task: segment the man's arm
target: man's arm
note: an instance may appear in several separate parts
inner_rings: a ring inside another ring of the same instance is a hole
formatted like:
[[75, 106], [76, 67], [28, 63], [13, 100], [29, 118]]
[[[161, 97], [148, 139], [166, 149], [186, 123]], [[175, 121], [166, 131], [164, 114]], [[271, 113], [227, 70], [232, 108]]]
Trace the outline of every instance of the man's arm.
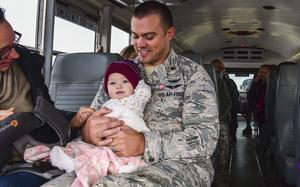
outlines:
[[144, 158], [146, 162], [155, 163], [167, 159], [183, 159], [187, 158], [194, 159], [198, 158], [207, 159], [210, 157], [215, 149], [219, 135], [219, 124], [218, 109], [213, 84], [209, 77], [203, 68], [199, 66], [197, 71], [190, 77], [188, 77], [187, 85], [184, 94], [182, 117], [182, 131], [163, 134], [159, 132], [144, 132], [145, 140], [145, 145]]

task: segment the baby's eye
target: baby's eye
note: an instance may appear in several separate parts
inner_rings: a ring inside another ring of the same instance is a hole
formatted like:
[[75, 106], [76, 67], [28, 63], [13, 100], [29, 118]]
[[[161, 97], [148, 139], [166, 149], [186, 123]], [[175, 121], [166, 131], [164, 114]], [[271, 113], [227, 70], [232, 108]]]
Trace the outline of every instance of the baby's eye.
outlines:
[[123, 83], [128, 83], [130, 81], [127, 80], [123, 80]]
[[109, 82], [109, 85], [115, 85], [117, 83], [113, 82]]

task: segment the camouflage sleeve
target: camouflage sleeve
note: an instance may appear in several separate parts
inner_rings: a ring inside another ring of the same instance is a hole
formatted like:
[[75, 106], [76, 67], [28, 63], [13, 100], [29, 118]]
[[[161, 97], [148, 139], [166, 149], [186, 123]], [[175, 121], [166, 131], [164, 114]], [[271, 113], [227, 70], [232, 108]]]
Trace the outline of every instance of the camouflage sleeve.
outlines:
[[136, 88], [135, 87], [134, 96], [134, 107], [139, 111], [140, 111], [138, 115], [141, 116], [143, 116], [143, 112], [146, 105], [149, 100], [150, 100], [151, 96], [151, 90], [149, 86], [143, 81], [145, 80], [140, 80]]
[[157, 132], [145, 132], [145, 145], [144, 158], [146, 162], [155, 163], [167, 159], [209, 159], [215, 149], [218, 140], [219, 132], [219, 122], [217, 102], [213, 84], [207, 73], [202, 67], [198, 66], [198, 71], [195, 71], [191, 76], [187, 77], [186, 89], [184, 93], [182, 116], [182, 131], [165, 133], [165, 134]]
[[100, 109], [105, 102], [109, 99], [103, 87], [103, 84], [104, 78], [101, 83], [98, 91], [96, 95], [93, 100], [93, 101], [90, 106], [92, 108], [96, 110]]

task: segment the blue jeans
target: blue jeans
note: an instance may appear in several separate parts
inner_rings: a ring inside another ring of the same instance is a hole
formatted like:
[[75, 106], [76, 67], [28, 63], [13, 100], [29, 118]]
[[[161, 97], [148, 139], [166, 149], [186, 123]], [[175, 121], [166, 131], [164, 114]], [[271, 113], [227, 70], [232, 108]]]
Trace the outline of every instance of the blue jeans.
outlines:
[[0, 176], [0, 187], [38, 187], [44, 183], [48, 181], [49, 180], [44, 178], [29, 172], [24, 171], [20, 171], [20, 172], [10, 174], [2, 176]]

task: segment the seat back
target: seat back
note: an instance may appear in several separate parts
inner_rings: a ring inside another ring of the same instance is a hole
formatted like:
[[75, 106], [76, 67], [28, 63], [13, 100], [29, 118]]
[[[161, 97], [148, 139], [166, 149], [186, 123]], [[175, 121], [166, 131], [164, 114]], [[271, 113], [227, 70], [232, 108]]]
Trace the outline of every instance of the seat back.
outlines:
[[[299, 99], [300, 95], [298, 91], [299, 96], [298, 94], [298, 99], [296, 113], [296, 125], [295, 129], [296, 131], [295, 133], [296, 141], [295, 145], [296, 144], [295, 148], [296, 150], [296, 157], [295, 157], [297, 164], [297, 172], [296, 170], [297, 174], [296, 176], [297, 180], [297, 187], [300, 187], [300, 145], [299, 147], [300, 143], [300, 100], [299, 102], [300, 98]], [[299, 78], [298, 77], [298, 82], [300, 82]]]
[[[297, 166], [297, 187], [300, 187], [300, 145], [299, 147], [300, 143], [300, 74], [298, 74], [297, 81], [297, 96], [296, 107], [295, 124], [295, 158]], [[300, 70], [300, 64], [297, 64], [298, 73]]]
[[89, 106], [95, 96], [106, 70], [106, 67], [111, 63], [118, 60], [121, 60], [122, 58], [119, 54], [103, 53], [102, 54], [96, 53], [73, 53], [71, 54], [60, 54], [56, 57], [51, 75], [51, 79], [50, 83], [49, 90], [51, 97], [54, 102], [56, 107], [59, 109], [77, 112], [80, 106]]
[[271, 142], [271, 138], [274, 137], [275, 115], [276, 97], [277, 96], [273, 93], [276, 93], [277, 81], [278, 78], [277, 71], [271, 71], [270, 73], [269, 80], [267, 86], [265, 98], [265, 104], [266, 130], [265, 135], [267, 140], [268, 145], [265, 146], [270, 146]]
[[[218, 95], [219, 97], [218, 88], [217, 77], [217, 73], [214, 67], [210, 64], [204, 64], [202, 65], [209, 75], [214, 84], [215, 91], [216, 93], [217, 99], [219, 98]], [[222, 76], [221, 74], [220, 76]], [[219, 101], [218, 102], [219, 104]]]
[[284, 179], [287, 184], [294, 185], [296, 182], [296, 172], [295, 149], [295, 131], [294, 127], [295, 119], [294, 117], [296, 113], [297, 86], [297, 79], [298, 69], [295, 63], [285, 63], [280, 65], [278, 79], [276, 97], [275, 123], [277, 144], [278, 145], [276, 154], [277, 154], [280, 172]]
[[275, 118], [275, 125], [277, 129], [278, 135], [278, 152], [289, 155], [294, 155], [294, 134], [293, 117], [295, 113], [296, 94], [297, 82], [297, 69], [295, 64], [281, 64], [280, 67], [278, 78], [276, 97], [277, 105], [276, 103]]

